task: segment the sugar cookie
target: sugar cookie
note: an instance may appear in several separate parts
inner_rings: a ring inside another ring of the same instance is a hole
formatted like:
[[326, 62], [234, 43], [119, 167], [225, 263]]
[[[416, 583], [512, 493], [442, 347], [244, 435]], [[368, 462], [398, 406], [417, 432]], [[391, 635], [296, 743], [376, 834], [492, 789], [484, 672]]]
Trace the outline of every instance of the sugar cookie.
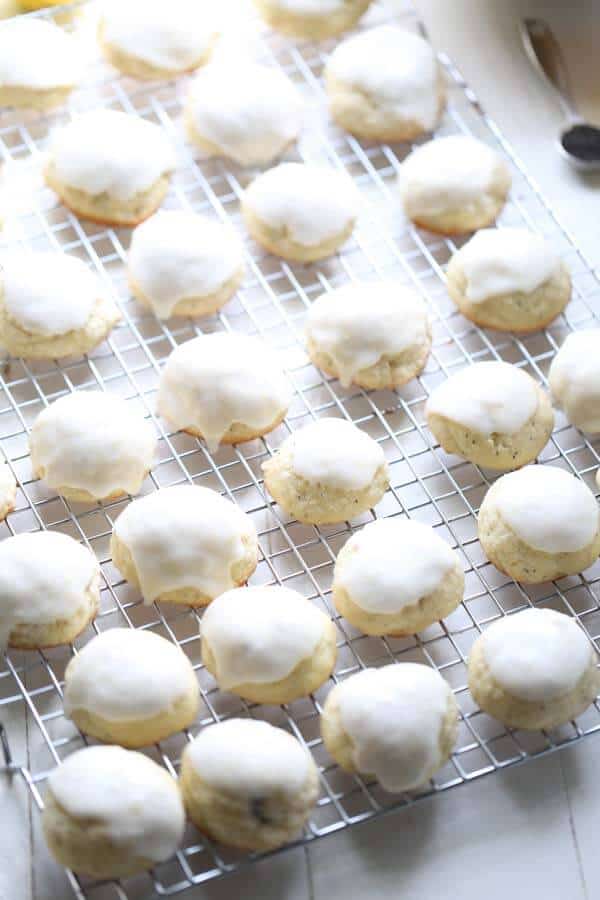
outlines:
[[3, 521], [7, 516], [15, 507], [17, 486], [16, 482], [8, 463], [0, 461], [0, 521]]
[[272, 28], [292, 37], [320, 40], [337, 35], [353, 27], [370, 5], [371, 0], [254, 0], [255, 5], [261, 15]]
[[563, 411], [569, 422], [582, 430], [591, 434], [600, 433], [600, 328], [582, 330], [569, 334], [553, 359], [548, 376], [549, 385], [554, 402]]

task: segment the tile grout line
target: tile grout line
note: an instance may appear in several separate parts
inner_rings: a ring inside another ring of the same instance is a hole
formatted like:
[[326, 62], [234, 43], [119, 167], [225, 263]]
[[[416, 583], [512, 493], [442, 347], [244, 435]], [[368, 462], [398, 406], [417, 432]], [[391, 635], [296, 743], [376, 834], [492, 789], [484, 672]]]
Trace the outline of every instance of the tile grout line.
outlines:
[[566, 797], [569, 825], [573, 841], [577, 863], [583, 892], [584, 900], [589, 900], [589, 894], [586, 881], [582, 855], [578, 840], [577, 829], [575, 824], [569, 787], [564, 766], [564, 762], [562, 754], [558, 755], [561, 774]]

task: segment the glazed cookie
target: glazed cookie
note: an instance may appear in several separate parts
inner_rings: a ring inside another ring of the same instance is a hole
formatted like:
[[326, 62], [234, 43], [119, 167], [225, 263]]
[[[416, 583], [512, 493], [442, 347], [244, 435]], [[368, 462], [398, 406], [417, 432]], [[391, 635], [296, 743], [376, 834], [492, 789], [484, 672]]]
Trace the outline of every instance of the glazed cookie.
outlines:
[[343, 129], [360, 138], [390, 142], [412, 140], [435, 128], [444, 109], [446, 96], [445, 85], [441, 69], [429, 44], [418, 35], [394, 25], [382, 25], [351, 37], [338, 45], [329, 58], [325, 70], [326, 87], [332, 119]]
[[0, 29], [0, 106], [27, 107], [39, 110], [49, 110], [66, 102], [69, 95], [82, 76], [83, 69], [82, 60], [75, 39], [56, 25], [38, 18], [23, 18], [4, 23]]
[[7, 516], [15, 507], [17, 484], [8, 463], [0, 461], [0, 521], [3, 521]]
[[462, 234], [482, 228], [494, 222], [505, 204], [511, 185], [511, 177], [508, 167], [500, 155], [487, 145], [471, 137], [459, 135], [436, 139], [414, 149], [401, 165], [399, 173], [399, 189], [407, 217], [419, 226], [441, 234]]
[[57, 532], [40, 531], [19, 534], [0, 541], [0, 648], [5, 645], [21, 649], [35, 649], [70, 643], [83, 631], [96, 616], [99, 605], [100, 567], [94, 555], [71, 537]]
[[174, 854], [183, 837], [185, 825], [185, 812], [177, 784], [163, 768], [142, 754], [113, 746], [93, 746], [76, 751], [49, 775], [42, 822], [45, 839], [54, 858], [65, 867], [98, 879], [110, 879], [130, 876], [163, 862]]
[[125, 401], [118, 397], [103, 392], [86, 390], [72, 393], [59, 398], [42, 411], [34, 422], [30, 436], [31, 465], [34, 476], [45, 481], [50, 489], [72, 501], [79, 502], [113, 499], [126, 493], [135, 495], [152, 466], [157, 443], [153, 427]]
[[218, 31], [214, 18], [206, 7], [198, 4], [198, 0], [171, 0], [167, 3], [162, 0], [111, 0], [102, 9], [98, 29], [99, 42], [106, 59], [122, 73], [140, 79], [160, 79], [169, 78], [197, 68], [209, 59], [218, 36]]
[[203, 662], [221, 689], [229, 691], [256, 703], [287, 703], [310, 694], [323, 684], [330, 676], [336, 661], [336, 631], [333, 622], [310, 602], [295, 591], [279, 586], [255, 586], [228, 591], [214, 601], [204, 615], [201, 625]]
[[188, 815], [198, 828], [215, 840], [239, 848], [253, 850], [270, 850], [294, 838], [306, 823], [319, 794], [318, 772], [310, 754], [291, 734], [266, 722], [249, 719], [230, 719], [203, 729], [183, 751], [180, 783]]
[[130, 503], [116, 520], [111, 541], [111, 554], [114, 564], [129, 582], [140, 588], [146, 603], [161, 601], [197, 606], [206, 605], [221, 593], [245, 582], [256, 568], [258, 547], [256, 533], [251, 519], [231, 502], [214, 491], [204, 487], [186, 484], [160, 489]]
[[571, 280], [569, 271], [549, 242], [540, 236], [523, 228], [482, 229], [452, 256], [446, 273], [448, 292], [463, 315], [480, 326], [520, 333], [526, 333], [543, 328], [559, 315], [571, 298]]
[[470, 692], [483, 711], [511, 727], [530, 730], [554, 728], [577, 717], [594, 701], [600, 689], [596, 655], [586, 635], [572, 618], [550, 609], [528, 609], [494, 621], [475, 642], [470, 652], [468, 667]]
[[378, 443], [346, 419], [321, 418], [294, 432], [285, 440], [277, 452], [263, 464], [264, 480], [266, 489], [287, 514], [301, 522], [309, 524], [333, 524], [354, 518], [379, 503], [389, 484], [389, 474], [383, 451]]
[[109, 109], [98, 109], [79, 116], [53, 133], [45, 173], [47, 185], [56, 192], [62, 202], [76, 214], [101, 224], [133, 226], [145, 219], [159, 207], [168, 191], [170, 176], [176, 165], [175, 153], [165, 134], [157, 125], [140, 117]]
[[265, 166], [270, 164], [284, 152], [297, 138], [302, 127], [303, 105], [297, 90], [281, 71], [272, 67], [249, 62], [231, 65], [229, 60], [210, 64], [198, 73], [191, 86], [185, 111], [186, 128], [189, 140], [210, 157], [225, 157], [242, 166]]
[[554, 417], [549, 397], [526, 372], [510, 364], [499, 361], [485, 361], [463, 368], [434, 389], [427, 401], [425, 409], [428, 427], [445, 452], [459, 455], [478, 465], [502, 471], [516, 469], [535, 459], [549, 440], [554, 424]]
[[216, 221], [191, 212], [179, 211], [160, 211], [134, 229], [128, 256], [129, 289], [139, 302], [148, 307], [162, 320], [174, 315], [203, 316], [216, 312], [232, 298], [243, 280], [244, 267], [242, 246], [232, 230]]
[[64, 702], [65, 715], [83, 732], [103, 741], [133, 748], [155, 743], [192, 724], [198, 712], [200, 694], [194, 670], [188, 658], [176, 644], [152, 632], [125, 628], [112, 628], [97, 635], [70, 661], [65, 671]]
[[499, 478], [488, 491], [480, 507], [478, 519], [479, 540], [488, 559], [501, 571], [518, 581], [526, 583], [539, 583], [578, 573], [592, 565], [600, 554], [600, 530], [598, 506], [593, 494], [581, 480], [559, 467], [545, 466], [529, 466]]
[[322, 294], [311, 306], [307, 317], [306, 332], [307, 351], [311, 360], [316, 367], [338, 378], [345, 388], [354, 383], [369, 389], [397, 388], [418, 375], [426, 365], [431, 345], [431, 331], [424, 302], [417, 292], [395, 281], [352, 283]]
[[161, 375], [158, 398], [158, 411], [177, 429], [204, 438], [211, 452], [217, 451], [219, 444], [234, 444], [255, 439], [273, 430], [285, 417], [293, 395], [289, 382], [279, 367], [276, 355], [258, 339], [241, 333], [216, 332], [199, 336], [178, 346], [169, 357]]
[[450, 687], [438, 672], [428, 666], [414, 663], [399, 663], [376, 669], [366, 669], [337, 684], [327, 697], [321, 717], [321, 732], [326, 749], [345, 771], [375, 778], [386, 791], [394, 793], [415, 789], [424, 784], [441, 768], [451, 755], [457, 737], [458, 715], [456, 703]]
[[61, 253], [12, 251], [3, 255], [0, 261], [0, 344], [12, 355], [27, 359], [57, 359], [73, 355], [84, 355], [104, 340], [121, 317], [117, 307], [99, 278], [78, 258]]
[[263, 18], [273, 28], [289, 36], [315, 40], [322, 40], [339, 34], [353, 27], [370, 5], [371, 0], [254, 0], [255, 5]]
[[416, 633], [450, 614], [462, 601], [464, 589], [464, 573], [459, 557], [433, 529], [417, 521], [387, 517], [368, 524], [348, 540], [339, 553], [334, 568], [332, 595], [337, 610], [355, 627], [370, 635], [392, 634], [396, 636]]
[[257, 176], [242, 196], [242, 212], [247, 229], [256, 242], [269, 252], [288, 260], [304, 262], [319, 260], [332, 255], [346, 242], [352, 233], [357, 218], [359, 197], [353, 184], [348, 177], [334, 169], [305, 163], [283, 163]]
[[600, 433], [600, 328], [582, 330], [568, 335], [552, 362], [548, 376], [549, 385], [554, 402], [564, 413], [569, 422], [582, 430], [591, 434]]

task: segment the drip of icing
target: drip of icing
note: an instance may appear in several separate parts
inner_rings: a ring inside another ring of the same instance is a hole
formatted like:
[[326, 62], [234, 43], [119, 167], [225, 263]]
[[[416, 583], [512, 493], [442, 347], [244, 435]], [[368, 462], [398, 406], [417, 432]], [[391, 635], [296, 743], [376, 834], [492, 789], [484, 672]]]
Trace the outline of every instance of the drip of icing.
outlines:
[[145, 475], [152, 466], [156, 445], [156, 436], [150, 423], [134, 411], [131, 405], [120, 398], [100, 391], [79, 391], [61, 397], [40, 413], [33, 426], [30, 437], [30, 451], [34, 470], [44, 470], [44, 481], [55, 490], [66, 487], [87, 491], [95, 497], [106, 497], [117, 491], [137, 492]]
[[336, 583], [347, 591], [353, 602], [366, 611], [381, 614], [393, 614], [429, 595], [441, 585], [444, 579], [457, 565], [457, 555], [430, 527], [416, 521], [395, 518], [378, 520], [367, 525], [349, 539], [344, 548], [343, 561], [338, 562], [335, 578]]
[[486, 361], [463, 368], [437, 387], [428, 399], [426, 406], [426, 415], [437, 414], [484, 435], [499, 434], [515, 434], [530, 420], [537, 410], [538, 398], [535, 382], [526, 372], [512, 365], [499, 361]]
[[553, 466], [531, 465], [498, 478], [485, 499], [496, 507], [502, 518], [517, 535], [532, 548], [549, 553], [575, 552], [589, 545], [596, 537], [599, 527], [599, 510], [593, 494], [582, 481], [564, 470]]
[[416, 34], [394, 25], [382, 25], [353, 36], [339, 44], [330, 57], [326, 70], [327, 74], [346, 85], [357, 89], [388, 110], [394, 115], [409, 121], [419, 122], [425, 129], [433, 129], [437, 120], [439, 103], [438, 92], [438, 67], [435, 55], [429, 44]]
[[216, 451], [221, 440], [234, 423], [240, 423], [258, 431], [268, 427], [285, 413], [291, 400], [292, 392], [288, 381], [278, 366], [276, 357], [269, 348], [257, 339], [243, 334], [217, 332], [199, 336], [181, 345], [171, 354], [161, 375], [158, 400], [158, 410], [179, 429], [195, 428], [203, 435], [211, 452]]
[[80, 80], [83, 70], [83, 61], [80, 56], [75, 39], [57, 26], [41, 19], [23, 18], [4, 23], [0, 32], [0, 87], [19, 87], [31, 89], [50, 90], [57, 88], [68, 88]]
[[143, 754], [126, 750], [115, 746], [93, 746], [76, 751], [51, 773], [48, 783], [53, 796], [67, 814], [85, 822], [92, 821], [108, 832], [111, 841], [120, 848], [128, 849], [131, 856], [161, 862], [171, 856], [182, 839], [185, 825], [185, 815], [182, 800], [176, 783], [167, 772]]
[[592, 652], [588, 639], [574, 620], [565, 615], [549, 609], [528, 609], [498, 620], [488, 627], [482, 636], [484, 656], [492, 676], [508, 693], [520, 699], [532, 702], [553, 700], [573, 690], [590, 665]]
[[220, 687], [227, 690], [246, 683], [261, 684], [277, 682], [288, 676], [298, 664], [312, 655], [323, 635], [328, 618], [312, 604], [295, 591], [280, 587], [255, 586], [231, 590], [218, 597], [206, 611], [202, 620], [202, 637], [207, 641], [215, 660], [216, 678]]
[[342, 726], [352, 742], [352, 760], [359, 772], [374, 775], [384, 788], [392, 793], [409, 790], [421, 784], [428, 773], [440, 765], [440, 734], [448, 708], [450, 687], [436, 671], [424, 664], [402, 663], [375, 669], [367, 669], [349, 678], [333, 689], [338, 700]]
[[334, 488], [359, 490], [365, 488], [373, 481], [378, 469], [385, 465], [385, 458], [381, 446], [368, 435], [345, 419], [321, 418], [293, 433], [287, 440], [291, 442], [292, 454], [292, 466], [295, 474], [313, 483], [320, 483]]
[[303, 104], [297, 91], [287, 77], [275, 68], [250, 62], [231, 66], [231, 59], [206, 65], [197, 75], [191, 89], [189, 107], [194, 127], [200, 137], [209, 141], [241, 166], [254, 166], [267, 164], [284, 150], [299, 134], [302, 124]]
[[291, 239], [302, 246], [311, 247], [319, 244], [341, 233], [356, 219], [358, 212], [358, 197], [354, 186], [346, 176], [331, 168], [303, 163], [283, 163], [258, 176], [247, 188], [244, 199], [246, 205], [258, 219], [272, 229], [285, 230]]
[[531, 293], [547, 281], [560, 269], [560, 258], [552, 246], [540, 236], [523, 228], [481, 229], [458, 251], [457, 257], [467, 280], [466, 297], [474, 302], [482, 302], [492, 297], [518, 292]]
[[175, 169], [176, 159], [173, 148], [159, 126], [140, 117], [109, 109], [98, 109], [81, 115], [53, 133], [51, 140], [50, 159], [54, 166], [58, 179], [68, 186], [95, 196], [106, 193], [120, 201], [128, 201], [137, 194], [150, 188], [162, 177]]
[[8, 463], [0, 461], [0, 511], [4, 507], [6, 503], [12, 502], [16, 491], [16, 482]]
[[127, 506], [116, 522], [114, 528], [116, 536], [126, 545], [133, 558], [145, 603], [151, 603], [161, 595], [174, 590], [193, 587], [210, 597], [215, 597], [234, 586], [231, 572], [232, 566], [248, 552], [244, 543], [256, 545], [256, 534], [251, 519], [232, 503], [210, 489], [193, 485], [180, 485], [161, 489], [136, 500]]
[[585, 431], [592, 433], [600, 433], [600, 328], [583, 330], [569, 334], [552, 362], [548, 377], [551, 392], [556, 403], [564, 412], [570, 422]]
[[292, 735], [263, 721], [250, 719], [229, 719], [204, 729], [186, 748], [185, 753], [191, 764], [202, 780], [209, 783], [212, 787], [246, 797], [271, 795], [281, 793], [290, 797], [302, 791], [313, 765], [311, 755]]
[[97, 635], [69, 663], [65, 681], [64, 704], [65, 714], [69, 717], [78, 710], [85, 710], [112, 722], [145, 719], [170, 711], [174, 704], [195, 687], [195, 676], [190, 661], [177, 645], [152, 632], [125, 628], [112, 628]]
[[322, 295], [312, 304], [307, 317], [306, 332], [318, 349], [327, 353], [334, 361], [343, 386], [348, 387], [357, 373], [374, 365], [385, 356], [393, 356], [425, 340], [429, 331], [425, 304], [417, 293], [406, 287], [392, 281], [349, 284]]

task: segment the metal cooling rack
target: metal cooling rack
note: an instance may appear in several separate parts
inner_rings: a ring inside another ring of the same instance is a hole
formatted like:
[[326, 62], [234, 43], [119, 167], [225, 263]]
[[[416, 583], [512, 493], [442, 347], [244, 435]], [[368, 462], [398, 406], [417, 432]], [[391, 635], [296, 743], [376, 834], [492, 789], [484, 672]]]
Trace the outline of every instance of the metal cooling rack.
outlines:
[[[123, 266], [131, 232], [94, 226], [69, 214], [37, 180], [49, 129], [69, 116], [65, 110], [51, 117], [0, 110], [0, 151], [18, 195], [28, 197], [8, 223], [8, 238], [38, 249], [53, 248], [80, 256], [114, 287], [124, 320], [104, 345], [88, 357], [58, 364], [7, 360], [0, 375], [0, 445], [19, 483], [17, 508], [0, 527], [0, 536], [49, 527], [84, 541], [101, 560], [103, 575], [101, 615], [76, 644], [81, 647], [95, 632], [119, 625], [152, 629], [178, 643], [194, 662], [202, 692], [203, 706], [195, 730], [230, 715], [251, 714], [287, 728], [309, 747], [321, 771], [322, 794], [301, 842], [307, 842], [577, 740], [600, 729], [599, 707], [593, 705], [579, 720], [550, 733], [509, 731], [477, 709], [466, 688], [466, 660], [472, 643], [487, 622], [530, 604], [560, 609], [576, 617], [595, 644], [600, 630], [599, 563], [582, 575], [534, 587], [514, 584], [486, 561], [477, 540], [475, 514], [491, 479], [490, 473], [439, 450], [427, 431], [423, 409], [429, 391], [458, 367], [475, 360], [500, 359], [519, 365], [543, 382], [555, 350], [569, 330], [592, 324], [600, 284], [450, 60], [441, 55], [449, 85], [449, 107], [438, 133], [469, 132], [503, 151], [511, 167], [515, 183], [501, 224], [525, 224], [551, 238], [573, 271], [574, 297], [565, 315], [543, 332], [521, 338], [478, 329], [457, 313], [444, 288], [444, 268], [456, 243], [415, 229], [403, 220], [394, 188], [395, 173], [408, 148], [363, 144], [327, 124], [320, 74], [331, 44], [295, 44], [251, 22], [258, 54], [285, 71], [310, 101], [313, 116], [299, 150], [301, 158], [327, 161], [351, 174], [363, 196], [364, 210], [353, 238], [337, 257], [313, 266], [292, 265], [265, 254], [245, 238], [239, 215], [239, 194], [253, 174], [215, 161], [200, 162], [183, 142], [180, 115], [185, 82], [147, 85], [119, 77], [99, 60], [71, 101], [71, 112], [102, 104], [133, 112], [160, 124], [178, 145], [179, 167], [166, 206], [190, 208], [231, 222], [246, 240], [248, 271], [242, 288], [220, 316], [198, 322], [182, 319], [163, 324], [129, 298]], [[32, 479], [26, 439], [32, 422], [44, 406], [66, 391], [97, 386], [122, 396], [145, 411], [159, 435], [159, 458], [143, 491], [191, 479], [225, 493], [254, 519], [262, 556], [251, 583], [279, 583], [297, 589], [331, 614], [338, 628], [339, 656], [333, 682], [363, 667], [398, 660], [422, 661], [436, 667], [453, 687], [462, 715], [455, 754], [425, 790], [400, 797], [387, 794], [376, 784], [343, 773], [325, 753], [319, 735], [319, 711], [331, 682], [312, 696], [281, 708], [251, 705], [217, 689], [199, 660], [198, 612], [159, 605], [145, 607], [111, 564], [108, 547], [112, 524], [127, 501], [82, 506], [69, 504]], [[381, 639], [362, 635], [334, 614], [329, 592], [335, 555], [353, 530], [374, 516], [406, 515], [432, 525], [460, 552], [466, 575], [465, 602], [450, 617], [415, 637]], [[196, 438], [168, 432], [153, 411], [158, 372], [173, 347], [203, 330], [229, 329], [258, 334], [283, 354], [296, 394], [285, 424], [264, 439], [209, 454]], [[319, 293], [351, 278], [396, 277], [417, 287], [428, 302], [435, 333], [430, 361], [420, 378], [397, 392], [345, 389], [310, 366], [301, 342], [305, 310]], [[376, 511], [353, 523], [319, 529], [291, 521], [264, 495], [260, 465], [293, 429], [322, 414], [345, 416], [379, 440], [390, 466], [391, 486]], [[43, 808], [44, 781], [54, 765], [86, 742], [62, 713], [61, 686], [71, 647], [42, 652], [7, 653], [0, 676], [0, 720], [26, 722], [28, 743], [25, 759], [11, 756], [11, 725], [0, 732], [8, 776], [24, 778], [36, 808]], [[258, 857], [212, 845], [191, 827], [176, 858], [151, 872], [127, 881], [94, 884], [68, 874], [76, 897], [102, 900], [169, 895], [232, 871]], [[555, 432], [540, 458], [578, 474], [594, 491], [599, 445], [589, 443], [559, 415]], [[188, 733], [181, 733], [147, 751], [174, 774]], [[373, 24], [387, 14], [376, 5], [363, 24]], [[418, 28], [415, 13], [406, 8], [399, 20]]]

